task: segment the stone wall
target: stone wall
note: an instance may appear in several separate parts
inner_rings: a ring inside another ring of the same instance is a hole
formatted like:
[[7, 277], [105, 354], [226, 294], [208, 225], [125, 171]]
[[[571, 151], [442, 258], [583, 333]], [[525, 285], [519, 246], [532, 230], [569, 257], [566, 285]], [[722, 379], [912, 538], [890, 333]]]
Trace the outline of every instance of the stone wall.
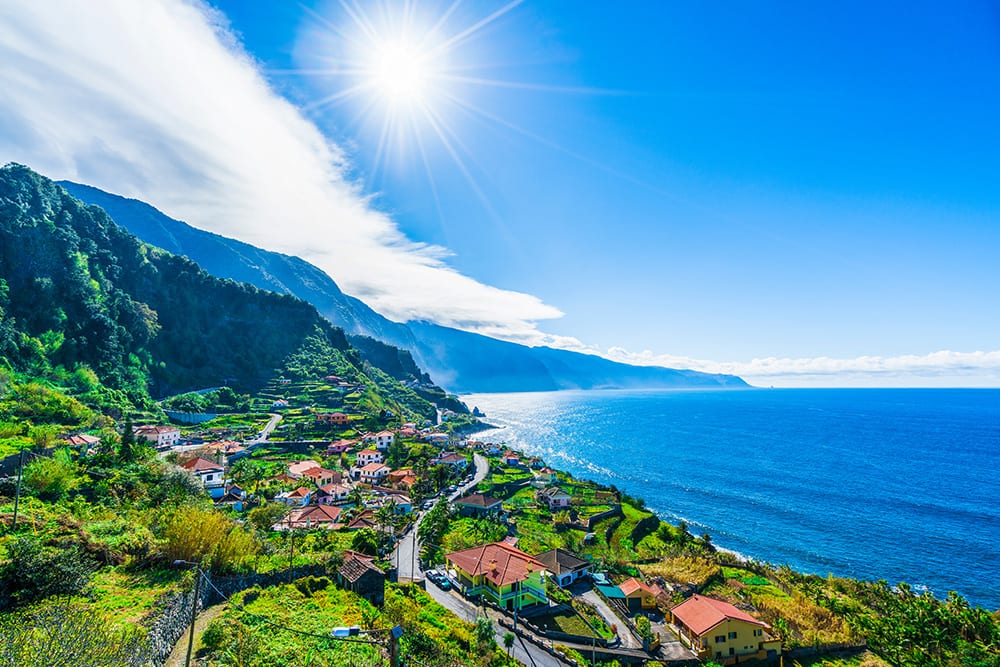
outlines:
[[[147, 628], [148, 650], [147, 664], [162, 666], [179, 640], [183, 637], [189, 625], [194, 588], [185, 591], [166, 594], [155, 604], [156, 611], [146, 618], [143, 625]], [[203, 579], [200, 589], [198, 604], [199, 613], [202, 608], [224, 601], [220, 592], [227, 597], [254, 586], [266, 587], [281, 584], [306, 576], [319, 576], [328, 574], [323, 566], [306, 566], [263, 574], [240, 575], [228, 577], [209, 577], [213, 586], [209, 586]]]

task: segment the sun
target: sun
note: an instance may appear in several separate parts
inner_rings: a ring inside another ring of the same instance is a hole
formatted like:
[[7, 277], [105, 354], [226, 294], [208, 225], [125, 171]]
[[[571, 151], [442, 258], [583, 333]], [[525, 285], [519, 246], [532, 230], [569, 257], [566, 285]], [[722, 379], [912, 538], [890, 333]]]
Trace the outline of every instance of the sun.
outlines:
[[427, 55], [405, 42], [387, 42], [381, 44], [376, 48], [369, 74], [372, 85], [376, 92], [392, 103], [414, 103], [423, 100], [426, 96], [432, 73], [429, 68]]

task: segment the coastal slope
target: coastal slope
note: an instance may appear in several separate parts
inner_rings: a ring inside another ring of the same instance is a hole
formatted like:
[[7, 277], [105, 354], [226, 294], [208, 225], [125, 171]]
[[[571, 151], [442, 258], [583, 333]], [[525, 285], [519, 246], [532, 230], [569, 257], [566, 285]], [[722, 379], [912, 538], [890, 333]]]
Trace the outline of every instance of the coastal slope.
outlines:
[[214, 276], [245, 282], [270, 291], [291, 294], [313, 304], [322, 315], [351, 335], [368, 337], [409, 351], [418, 365], [428, 373], [435, 382], [453, 392], [545, 391], [567, 389], [712, 387], [717, 388], [744, 388], [748, 386], [740, 377], [658, 367], [628, 365], [589, 355], [543, 347], [529, 347], [426, 322], [396, 323], [384, 317], [358, 299], [344, 293], [324, 271], [300, 258], [266, 250], [193, 227], [170, 217], [144, 202], [115, 195], [87, 185], [64, 181], [58, 183], [77, 198], [101, 207], [118, 223], [147, 243], [190, 258]]

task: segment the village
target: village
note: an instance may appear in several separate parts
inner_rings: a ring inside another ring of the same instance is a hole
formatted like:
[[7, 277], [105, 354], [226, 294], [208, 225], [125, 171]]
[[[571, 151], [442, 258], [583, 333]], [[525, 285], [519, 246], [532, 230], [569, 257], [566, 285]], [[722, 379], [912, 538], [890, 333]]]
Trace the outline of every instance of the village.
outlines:
[[[464, 437], [442, 424], [403, 422], [375, 431], [364, 430], [372, 416], [350, 411], [299, 406], [285, 398], [273, 398], [267, 424], [244, 439], [212, 439], [219, 431], [165, 424], [146, 424], [133, 430], [164, 458], [196, 477], [217, 508], [245, 521], [247, 516], [280, 539], [296, 540], [316, 531], [328, 532], [342, 559], [334, 575], [340, 585], [379, 606], [387, 585], [417, 584], [444, 607], [464, 620], [493, 619], [497, 641], [524, 664], [557, 665], [616, 661], [620, 664], [774, 661], [782, 654], [783, 638], [773, 626], [753, 614], [754, 607], [699, 593], [722, 574], [691, 582], [656, 566], [675, 540], [697, 549], [713, 550], [708, 538], [695, 538], [661, 522], [639, 502], [615, 490], [577, 480], [547, 466], [543, 460], [497, 444]], [[382, 415], [382, 423], [392, 423], [394, 415]]]

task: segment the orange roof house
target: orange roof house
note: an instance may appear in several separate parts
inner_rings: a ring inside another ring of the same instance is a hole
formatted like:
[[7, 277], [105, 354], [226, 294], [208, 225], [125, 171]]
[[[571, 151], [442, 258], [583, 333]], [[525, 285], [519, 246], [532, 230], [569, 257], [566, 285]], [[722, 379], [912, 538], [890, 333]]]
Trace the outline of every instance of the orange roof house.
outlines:
[[781, 653], [781, 641], [769, 635], [770, 626], [727, 602], [696, 594], [673, 608], [670, 612], [674, 623], [688, 640], [695, 651], [704, 659], [710, 658], [725, 664], [732, 664], [748, 656], [763, 660], [772, 658]]
[[536, 558], [505, 542], [496, 542], [451, 553], [444, 556], [450, 568], [455, 571], [456, 579], [467, 595], [483, 595], [505, 609], [519, 609], [536, 604], [547, 604], [547, 599], [543, 580], [544, 564]]
[[630, 608], [640, 607], [643, 609], [648, 609], [655, 608], [657, 596], [661, 594], [662, 590], [657, 586], [650, 586], [639, 580], [633, 577], [620, 584], [619, 588], [622, 592]]
[[275, 530], [286, 530], [303, 528], [310, 529], [331, 529], [340, 527], [339, 519], [342, 511], [339, 507], [328, 505], [314, 505], [293, 510], [284, 518], [271, 527]]

